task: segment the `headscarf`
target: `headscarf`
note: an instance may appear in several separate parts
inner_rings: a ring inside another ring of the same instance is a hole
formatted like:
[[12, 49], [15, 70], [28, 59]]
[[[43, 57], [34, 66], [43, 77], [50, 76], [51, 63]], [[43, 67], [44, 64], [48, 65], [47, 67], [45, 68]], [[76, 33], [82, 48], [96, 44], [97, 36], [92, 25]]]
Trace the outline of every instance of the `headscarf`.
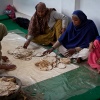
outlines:
[[43, 18], [39, 18], [36, 12], [35, 13], [31, 19], [28, 30], [28, 34], [35, 36], [42, 34], [45, 34], [45, 29], [49, 26], [47, 24], [50, 18], [50, 15], [53, 10], [55, 10], [55, 8], [49, 8], [51, 9], [47, 8], [45, 15]]
[[98, 36], [97, 35], [96, 40], [99, 40], [100, 42], [100, 36]]
[[92, 20], [87, 19], [87, 17], [81, 10], [77, 10], [73, 12], [72, 15], [76, 15], [80, 20], [81, 22], [79, 26], [74, 26], [73, 22], [71, 22], [66, 30], [61, 36], [58, 40], [63, 46], [67, 49], [78, 47], [85, 48], [89, 47], [89, 43], [93, 41], [94, 41], [94, 38], [95, 40], [97, 35], [98, 37], [98, 32], [96, 26]]

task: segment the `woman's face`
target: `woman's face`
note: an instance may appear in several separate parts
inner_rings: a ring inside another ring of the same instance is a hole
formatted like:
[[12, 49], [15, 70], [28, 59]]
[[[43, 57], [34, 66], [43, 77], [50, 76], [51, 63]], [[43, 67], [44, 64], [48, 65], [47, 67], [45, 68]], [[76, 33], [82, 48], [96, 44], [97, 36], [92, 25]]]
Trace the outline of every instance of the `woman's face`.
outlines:
[[39, 17], [43, 17], [45, 14], [45, 10], [37, 10], [37, 14]]
[[74, 25], [75, 26], [79, 26], [81, 23], [80, 19], [76, 16], [73, 15], [72, 17], [72, 21]]
[[39, 17], [43, 17], [45, 15], [46, 11], [46, 7], [43, 5], [38, 5], [36, 10], [37, 14]]

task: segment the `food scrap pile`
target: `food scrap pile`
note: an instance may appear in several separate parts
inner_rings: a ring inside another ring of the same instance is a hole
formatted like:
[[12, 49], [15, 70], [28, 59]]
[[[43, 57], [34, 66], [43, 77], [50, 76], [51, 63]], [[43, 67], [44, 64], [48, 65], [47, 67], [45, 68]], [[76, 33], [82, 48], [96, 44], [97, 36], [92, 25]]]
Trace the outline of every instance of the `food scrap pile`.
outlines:
[[66, 58], [58, 58], [55, 56], [46, 56], [44, 57], [43, 57], [39, 60], [41, 61], [36, 62], [35, 65], [35, 66], [42, 71], [48, 71], [56, 67], [60, 68], [61, 69], [66, 68], [67, 64], [70, 64], [71, 60], [70, 62], [70, 59]]

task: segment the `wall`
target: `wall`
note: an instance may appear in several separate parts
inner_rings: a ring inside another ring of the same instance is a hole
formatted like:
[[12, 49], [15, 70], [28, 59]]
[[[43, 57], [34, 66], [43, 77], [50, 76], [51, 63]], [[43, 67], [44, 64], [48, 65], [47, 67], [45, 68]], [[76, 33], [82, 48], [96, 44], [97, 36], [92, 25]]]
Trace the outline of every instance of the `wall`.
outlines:
[[[100, 34], [100, 9], [99, 11], [100, 7], [100, 0], [80, 0], [80, 4], [80, 8], [79, 9], [83, 10], [86, 14], [88, 18], [93, 20], [95, 22], [99, 32]], [[79, 0], [75, 0], [78, 2]]]
[[99, 11], [100, 5], [100, 0], [49, 0], [51, 1], [45, 0], [0, 0], [0, 14], [3, 14], [4, 9], [5, 9], [8, 4], [13, 5], [15, 6], [18, 11], [27, 15], [31, 17], [35, 11], [35, 6], [38, 2], [42, 2], [46, 3], [47, 7], [52, 8], [52, 7], [56, 8], [58, 12], [62, 12], [63, 13], [71, 18], [71, 15], [74, 10], [79, 9], [83, 10], [86, 14], [88, 18], [93, 20], [96, 24], [97, 27], [100, 33], [100, 10]]
[[61, 5], [62, 9], [62, 13], [63, 13], [68, 16], [71, 17], [71, 15], [75, 8], [75, 0], [62, 0], [62, 4]]
[[62, 8], [62, 13], [64, 13], [66, 15], [70, 16], [70, 18], [73, 11], [79, 9], [83, 11], [85, 11], [83, 12], [87, 15], [88, 19], [91, 19], [95, 22], [99, 32], [100, 34], [100, 9], [99, 11], [100, 7], [100, 0], [62, 0], [62, 6], [61, 4]]
[[6, 6], [10, 4], [11, 5], [13, 5], [13, 0], [0, 0], [0, 15], [2, 15], [4, 10], [6, 7]]
[[[23, 0], [13, 0], [13, 3], [16, 8], [19, 12], [21, 12], [30, 16], [32, 16], [35, 11], [35, 6], [38, 2], [42, 2], [46, 3], [47, 7], [51, 8], [49, 7], [54, 7], [58, 10], [57, 11], [61, 12], [61, 0], [57, 0], [57, 2], [54, 0], [50, 0], [48, 3], [48, 0], [25, 0], [27, 1]], [[56, 6], [55, 7], [55, 5], [56, 5]]]

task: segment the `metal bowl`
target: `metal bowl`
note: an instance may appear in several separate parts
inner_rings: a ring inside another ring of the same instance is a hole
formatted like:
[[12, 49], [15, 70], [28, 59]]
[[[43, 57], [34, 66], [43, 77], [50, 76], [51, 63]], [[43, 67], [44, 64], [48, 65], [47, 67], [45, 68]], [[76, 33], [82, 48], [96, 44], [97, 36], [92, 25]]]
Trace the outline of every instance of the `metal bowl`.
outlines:
[[0, 76], [0, 78], [4, 77], [11, 78], [15, 78], [17, 86], [18, 84], [19, 86], [19, 88], [18, 89], [14, 91], [15, 92], [7, 96], [0, 96], [0, 100], [11, 100], [17, 97], [18, 93], [20, 92], [22, 83], [21, 82], [19, 79], [13, 76]]

